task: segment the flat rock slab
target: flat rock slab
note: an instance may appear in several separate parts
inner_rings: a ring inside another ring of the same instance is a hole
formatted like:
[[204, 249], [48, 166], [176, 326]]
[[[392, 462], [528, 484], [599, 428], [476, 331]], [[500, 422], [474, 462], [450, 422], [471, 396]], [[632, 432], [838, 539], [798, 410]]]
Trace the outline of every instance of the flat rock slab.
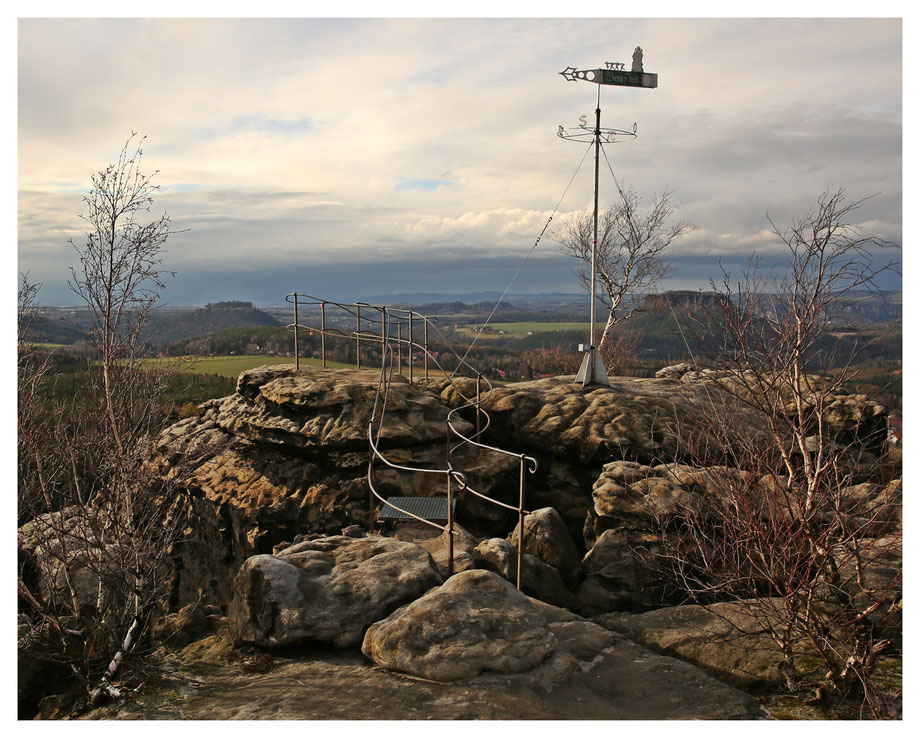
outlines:
[[227, 662], [227, 646], [215, 637], [191, 646], [164, 666], [170, 673], [160, 687], [149, 686], [136, 698], [116, 702], [88, 713], [83, 719], [242, 720], [439, 720], [466, 719], [523, 720], [754, 719], [766, 717], [757, 700], [706, 675], [695, 667], [672, 658], [656, 655], [616, 634], [594, 628], [568, 613], [572, 620], [551, 623], [562, 649], [577, 641], [586, 650], [580, 658], [570, 657], [567, 667], [550, 672], [556, 653], [548, 661], [541, 679], [533, 673], [480, 676], [473, 679], [444, 683], [418, 679], [372, 666], [355, 650], [340, 650], [327, 646], [312, 646], [278, 654], [267, 673], [243, 673], [239, 666]]

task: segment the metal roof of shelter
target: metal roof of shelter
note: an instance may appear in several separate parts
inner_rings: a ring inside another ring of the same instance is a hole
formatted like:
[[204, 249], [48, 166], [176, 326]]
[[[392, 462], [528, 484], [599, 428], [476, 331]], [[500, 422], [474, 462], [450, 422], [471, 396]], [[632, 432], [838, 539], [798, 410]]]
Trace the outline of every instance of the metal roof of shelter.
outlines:
[[426, 520], [434, 522], [447, 522], [447, 497], [389, 497], [378, 515], [378, 521], [411, 521], [415, 519], [393, 507], [396, 506]]

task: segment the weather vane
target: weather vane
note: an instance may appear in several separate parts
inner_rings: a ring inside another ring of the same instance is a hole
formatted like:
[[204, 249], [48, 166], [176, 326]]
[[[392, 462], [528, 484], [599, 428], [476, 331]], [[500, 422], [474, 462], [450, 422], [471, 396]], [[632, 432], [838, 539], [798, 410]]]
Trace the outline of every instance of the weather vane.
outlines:
[[[595, 114], [595, 127], [589, 129], [585, 115], [580, 117], [578, 127], [569, 129], [559, 126], [557, 135], [563, 139], [577, 141], [593, 141], [595, 148], [595, 163], [593, 237], [591, 259], [589, 344], [579, 346], [585, 355], [575, 381], [585, 386], [593, 383], [610, 386], [610, 382], [599, 351], [595, 345], [596, 319], [595, 315], [596, 301], [596, 267], [598, 220], [599, 164], [600, 147], [602, 143], [615, 143], [620, 140], [636, 138], [636, 124], [629, 130], [601, 128], [600, 91], [598, 87], [598, 102]], [[631, 70], [626, 71], [625, 64], [618, 62], [605, 62], [605, 69], [579, 70], [574, 67], [568, 67], [560, 73], [567, 81], [587, 81], [602, 85], [637, 87], [650, 89], [658, 87], [657, 74], [643, 72], [643, 50], [638, 45], [633, 53]]]
[[632, 69], [626, 72], [625, 64], [618, 62], [605, 62], [605, 69], [579, 70], [574, 67], [568, 67], [558, 74], [563, 76], [569, 81], [585, 80], [605, 85], [626, 86], [648, 88], [657, 88], [657, 74], [643, 72], [643, 50], [637, 46], [633, 54]]

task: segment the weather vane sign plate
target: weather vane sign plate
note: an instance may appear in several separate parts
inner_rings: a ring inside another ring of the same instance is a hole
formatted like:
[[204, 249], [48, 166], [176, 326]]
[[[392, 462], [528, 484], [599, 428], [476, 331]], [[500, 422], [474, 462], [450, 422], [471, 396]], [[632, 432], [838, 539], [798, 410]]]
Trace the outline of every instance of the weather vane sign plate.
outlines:
[[658, 75], [654, 73], [636, 72], [614, 69], [579, 70], [573, 67], [569, 67], [559, 73], [570, 81], [583, 80], [605, 85], [626, 86], [648, 88], [656, 88], [658, 84]]
[[559, 73], [569, 81], [583, 80], [605, 85], [626, 86], [648, 88], [656, 88], [658, 84], [658, 75], [654, 73], [646, 73], [643, 69], [643, 52], [640, 47], [636, 47], [633, 57], [632, 69], [627, 71], [624, 64], [607, 62], [604, 69], [582, 70], [572, 67], [568, 67]]

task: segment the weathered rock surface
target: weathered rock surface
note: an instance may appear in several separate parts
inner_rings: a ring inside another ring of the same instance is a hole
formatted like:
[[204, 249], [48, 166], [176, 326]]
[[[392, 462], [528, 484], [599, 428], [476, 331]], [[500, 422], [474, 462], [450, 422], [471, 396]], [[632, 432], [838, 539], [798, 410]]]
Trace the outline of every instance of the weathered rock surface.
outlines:
[[226, 629], [226, 619], [221, 614], [220, 609], [214, 606], [200, 606], [193, 603], [185, 606], [175, 613], [169, 613], [158, 618], [152, 629], [152, 636], [154, 640], [171, 648], [182, 648], [215, 632]]
[[366, 627], [385, 617], [402, 604], [412, 601], [442, 581], [427, 551], [414, 544], [376, 536], [357, 539], [346, 536], [333, 536], [298, 543], [275, 555], [257, 555], [244, 562], [234, 582], [234, 597], [229, 609], [229, 628], [237, 641], [264, 646], [292, 645], [306, 641], [320, 641], [346, 646], [360, 643]]
[[707, 675], [695, 666], [651, 651], [560, 608], [534, 602], [558, 641], [556, 651], [535, 668], [522, 673], [485, 672], [473, 678], [447, 682], [427, 681], [372, 666], [358, 651], [312, 646], [276, 654], [268, 671], [247, 674], [232, 662], [227, 642], [214, 637], [192, 644], [180, 653], [168, 653], [163, 666], [162, 689], [149, 684], [136, 698], [114, 702], [86, 714], [83, 719], [184, 719], [395, 720], [448, 719], [539, 720], [755, 719], [766, 716], [756, 699]]
[[[567, 607], [573, 602], [573, 595], [565, 585], [556, 569], [533, 555], [525, 553], [522, 557], [522, 566], [521, 587], [523, 592], [541, 601], [562, 607]], [[497, 573], [516, 586], [518, 562], [517, 549], [508, 540], [499, 538], [484, 539], [478, 544], [473, 553], [474, 564], [478, 567]]]
[[104, 542], [99, 536], [97, 524], [88, 517], [87, 511], [77, 506], [71, 506], [59, 512], [41, 515], [20, 527], [18, 533], [19, 558], [24, 581], [34, 587], [33, 594], [52, 607], [60, 605], [72, 606], [71, 597], [75, 597], [80, 607], [96, 607], [101, 577], [112, 574], [120, 558], [121, 548], [119, 543]]
[[[230, 585], [239, 566], [248, 556], [271, 553], [276, 545], [312, 531], [333, 534], [354, 523], [368, 528], [367, 433], [378, 377], [377, 372], [341, 370], [303, 369], [297, 373], [292, 366], [281, 365], [242, 372], [236, 395], [202, 404], [203, 415], [178, 422], [156, 438], [154, 464], [164, 478], [179, 481], [189, 493], [186, 500], [187, 525], [183, 541], [173, 551], [177, 569], [171, 608], [196, 600], [225, 605], [231, 597]], [[431, 390], [394, 379], [381, 444], [392, 459], [423, 467], [443, 465], [447, 409]], [[374, 475], [382, 493], [425, 496], [444, 493], [435, 484], [442, 481], [438, 475], [402, 475], [380, 464]]]
[[[565, 524], [557, 511], [551, 507], [546, 507], [534, 511], [526, 515], [523, 520], [524, 534], [524, 552], [532, 555], [556, 569], [565, 584], [570, 590], [574, 590], [583, 577], [580, 554], [569, 534]], [[516, 549], [521, 539], [520, 523], [518, 524], [508, 539]]]
[[680, 364], [670, 365], [659, 370], [655, 373], [655, 377], [661, 379], [670, 379], [679, 380], [681, 377], [690, 372], [695, 371], [696, 367], [694, 364], [688, 363], [678, 363]]
[[689, 512], [697, 513], [704, 510], [707, 499], [723, 497], [730, 484], [745, 482], [747, 476], [742, 472], [724, 467], [697, 468], [681, 464], [663, 464], [651, 467], [628, 461], [615, 461], [605, 465], [592, 490], [593, 507], [586, 518], [585, 539], [592, 544], [603, 531], [610, 529], [650, 530], [658, 527], [657, 521], [663, 518], [678, 517]]
[[715, 604], [707, 607], [692, 605], [663, 608], [639, 614], [621, 613], [609, 613], [592, 618], [594, 622], [620, 633], [639, 644], [655, 651], [677, 657], [696, 665], [729, 684], [748, 689], [755, 689], [783, 683], [778, 667], [782, 660], [782, 655], [775, 643], [768, 635], [758, 634], [763, 628], [744, 602]]
[[[654, 379], [613, 377], [609, 388], [577, 385], [567, 376], [513, 384], [495, 388], [483, 405], [489, 413], [496, 433], [519, 443], [523, 452], [546, 454], [582, 462], [602, 462], [621, 455], [624, 448], [641, 459], [662, 458], [679, 452], [675, 432], [675, 412], [699, 414], [690, 399], [675, 394], [672, 383]], [[457, 388], [447, 385], [442, 388], [441, 397], [452, 408], [464, 404]], [[453, 380], [467, 395], [475, 389], [475, 380]]]
[[[354, 523], [369, 528], [366, 431], [378, 378], [376, 371], [326, 370], [275, 365], [242, 373], [235, 395], [203, 404], [203, 415], [180, 422], [160, 434], [154, 462], [161, 475], [180, 482], [189, 491], [185, 501], [188, 520], [183, 543], [175, 545], [176, 575], [170, 609], [195, 601], [225, 605], [231, 597], [230, 582], [244, 559], [255, 554], [270, 554], [278, 544], [306, 533], [333, 534]], [[680, 454], [679, 427], [690, 428], [712, 413], [714, 380], [675, 382], [671, 379], [613, 378], [611, 388], [582, 387], [563, 377], [496, 387], [484, 403], [492, 419], [486, 440], [539, 458], [537, 474], [525, 474], [527, 509], [551, 506], [559, 513], [581, 556], [605, 529], [646, 529], [641, 522], [651, 512], [694, 502], [699, 490], [664, 472], [626, 482], [607, 477], [592, 499], [587, 493], [605, 465], [616, 459], [643, 467]], [[394, 462], [430, 468], [443, 468], [446, 412], [461, 403], [459, 391], [442, 380], [413, 385], [394, 379], [382, 442]], [[494, 453], [462, 450], [451, 460], [475, 489], [513, 505], [518, 497], [519, 459]], [[513, 513], [468, 494], [460, 494], [456, 519], [479, 538], [505, 535], [516, 523]], [[445, 494], [443, 477], [436, 474], [404, 474], [378, 464], [374, 481], [384, 495], [429, 496]], [[834, 418], [847, 432], [860, 433], [884, 416], [872, 403], [842, 398]], [[582, 576], [572, 564], [559, 569], [568, 588], [576, 587]], [[469, 397], [476, 380], [454, 379]]]
[[587, 578], [577, 592], [574, 607], [581, 614], [590, 616], [615, 610], [639, 611], [669, 603], [671, 588], [658, 559], [660, 552], [659, 530], [670, 521], [690, 513], [703, 513], [711, 502], [724, 496], [730, 484], [750, 483], [745, 473], [724, 467], [696, 468], [681, 464], [644, 465], [629, 461], [617, 461], [606, 464], [592, 488], [593, 506], [586, 517], [583, 536], [591, 548], [581, 563]]
[[577, 591], [573, 609], [582, 615], [590, 616], [613, 611], [644, 611], [666, 602], [669, 595], [668, 581], [661, 576], [661, 568], [656, 562], [660, 541], [655, 534], [631, 530], [605, 530], [585, 557], [583, 563], [586, 578]]
[[[455, 523], [453, 539], [453, 574], [475, 568], [474, 553], [480, 541], [461, 526]], [[450, 568], [450, 537], [446, 531], [439, 536], [418, 540], [418, 544], [430, 553], [443, 579], [447, 579], [451, 575]]]
[[[379, 375], [377, 371], [325, 370], [298, 371], [291, 365], [276, 365], [243, 372], [239, 377], [236, 393], [221, 403], [216, 416], [216, 424], [228, 433], [261, 444], [316, 451], [325, 447], [363, 450], [367, 448], [367, 429], [373, 410]], [[398, 446], [424, 444], [445, 436], [447, 410], [434, 394], [421, 391], [398, 376], [390, 385], [387, 409], [388, 418], [381, 431], [381, 440], [392, 442]], [[461, 432], [470, 430], [470, 426], [460, 427]]]
[[540, 663], [555, 650], [556, 640], [543, 617], [529, 599], [498, 575], [482, 570], [470, 570], [456, 575], [440, 586], [367, 629], [361, 651], [380, 666], [439, 681], [450, 681], [474, 676], [484, 671], [516, 672], [529, 670]]

